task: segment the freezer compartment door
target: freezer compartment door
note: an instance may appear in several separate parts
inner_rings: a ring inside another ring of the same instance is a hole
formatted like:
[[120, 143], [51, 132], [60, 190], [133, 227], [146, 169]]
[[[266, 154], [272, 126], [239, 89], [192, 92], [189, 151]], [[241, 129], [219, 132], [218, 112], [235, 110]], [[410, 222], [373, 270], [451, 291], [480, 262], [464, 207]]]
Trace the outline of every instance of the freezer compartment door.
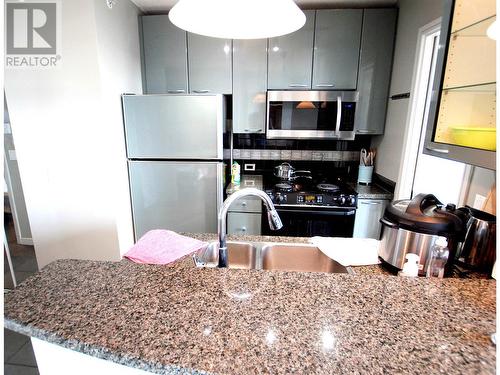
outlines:
[[222, 95], [123, 95], [122, 100], [128, 159], [222, 159], [222, 136], [225, 119], [224, 100]]
[[154, 229], [166, 229], [178, 232], [205, 233], [217, 233], [217, 213], [222, 201], [223, 178], [222, 163], [218, 162], [181, 162], [159, 161], [129, 161], [130, 188], [131, 192], [133, 216], [135, 236], [137, 240], [148, 231]]

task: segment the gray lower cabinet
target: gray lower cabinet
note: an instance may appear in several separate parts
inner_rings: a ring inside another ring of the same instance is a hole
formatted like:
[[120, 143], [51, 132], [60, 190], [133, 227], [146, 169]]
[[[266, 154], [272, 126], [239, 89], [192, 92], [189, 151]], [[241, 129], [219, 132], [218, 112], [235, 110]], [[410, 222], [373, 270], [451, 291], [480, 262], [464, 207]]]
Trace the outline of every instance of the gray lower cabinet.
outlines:
[[188, 89], [186, 32], [178, 28], [171, 23], [167, 15], [142, 16], [143, 49], [144, 57], [144, 68], [145, 82], [144, 93], [149, 94], [182, 93], [187, 93]]
[[227, 230], [228, 234], [234, 234], [261, 235], [261, 222], [262, 202], [259, 198], [253, 197], [243, 197], [233, 202], [229, 209], [227, 221]]
[[380, 239], [382, 225], [380, 221], [384, 213], [385, 208], [389, 202], [388, 200], [364, 199], [358, 199], [358, 206], [356, 213], [353, 237], [356, 238], [367, 238]]
[[306, 22], [304, 26], [296, 32], [282, 36], [269, 39], [268, 54], [269, 58], [268, 73], [268, 88], [282, 90], [298, 90], [311, 89], [312, 67], [312, 61], [314, 37], [314, 25], [315, 11], [309, 10], [304, 12], [306, 16]]
[[233, 212], [229, 212], [227, 220], [227, 230], [228, 234], [236, 234], [257, 235], [261, 235], [261, 213]]
[[267, 40], [263, 39], [255, 40], [233, 40], [233, 133], [265, 133], [266, 111], [267, 68]]
[[191, 93], [207, 93], [232, 94], [232, 41], [228, 39], [213, 38], [190, 33], [188, 33], [188, 51], [189, 89]]
[[316, 15], [313, 68], [312, 90], [331, 90], [356, 89], [357, 83], [359, 52], [363, 11], [362, 9], [337, 9], [333, 10], [317, 10]]
[[364, 12], [362, 37], [358, 81], [359, 100], [357, 105], [355, 123], [356, 134], [383, 134], [384, 130], [391, 74], [397, 14], [397, 9], [366, 9]]

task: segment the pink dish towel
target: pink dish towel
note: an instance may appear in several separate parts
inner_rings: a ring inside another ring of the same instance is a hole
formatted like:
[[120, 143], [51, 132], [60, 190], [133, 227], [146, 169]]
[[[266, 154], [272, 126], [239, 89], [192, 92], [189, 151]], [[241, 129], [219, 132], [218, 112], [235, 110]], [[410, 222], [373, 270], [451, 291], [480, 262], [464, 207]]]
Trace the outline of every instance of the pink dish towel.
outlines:
[[168, 230], [151, 230], [138, 240], [137, 243], [123, 256], [134, 262], [146, 264], [167, 264], [172, 262], [196, 251], [208, 245], [207, 243], [199, 240], [184, 236]]

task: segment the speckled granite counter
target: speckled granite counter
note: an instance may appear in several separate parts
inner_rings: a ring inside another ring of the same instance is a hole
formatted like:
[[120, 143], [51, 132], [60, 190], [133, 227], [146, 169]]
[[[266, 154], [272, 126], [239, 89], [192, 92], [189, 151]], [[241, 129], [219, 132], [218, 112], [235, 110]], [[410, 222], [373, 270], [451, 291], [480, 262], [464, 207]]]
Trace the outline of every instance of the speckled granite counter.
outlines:
[[407, 374], [436, 373], [459, 374], [495, 372], [495, 349], [489, 338], [495, 330], [495, 280], [416, 279], [359, 274], [355, 275], [218, 269], [194, 269], [187, 258], [168, 266], [141, 265], [126, 261], [108, 262], [65, 260], [52, 263], [5, 296], [5, 327], [100, 358], [157, 373], [204, 373], [237, 374], [274, 373], [279, 374], [390, 373]]
[[393, 194], [388, 191], [377, 185], [363, 185], [355, 183], [349, 183], [348, 185], [355, 190], [358, 194], [358, 199], [382, 199], [393, 200]]

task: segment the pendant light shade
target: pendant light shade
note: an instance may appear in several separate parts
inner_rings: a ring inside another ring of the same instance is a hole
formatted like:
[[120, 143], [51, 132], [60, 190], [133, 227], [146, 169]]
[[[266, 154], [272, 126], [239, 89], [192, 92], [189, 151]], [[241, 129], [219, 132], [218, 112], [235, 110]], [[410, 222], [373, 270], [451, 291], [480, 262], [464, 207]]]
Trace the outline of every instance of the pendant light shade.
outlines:
[[273, 37], [288, 34], [301, 28], [305, 23], [305, 15], [298, 7], [293, 0], [179, 0], [169, 12], [169, 19], [176, 26], [189, 32], [212, 37], [232, 39], [256, 39]]

